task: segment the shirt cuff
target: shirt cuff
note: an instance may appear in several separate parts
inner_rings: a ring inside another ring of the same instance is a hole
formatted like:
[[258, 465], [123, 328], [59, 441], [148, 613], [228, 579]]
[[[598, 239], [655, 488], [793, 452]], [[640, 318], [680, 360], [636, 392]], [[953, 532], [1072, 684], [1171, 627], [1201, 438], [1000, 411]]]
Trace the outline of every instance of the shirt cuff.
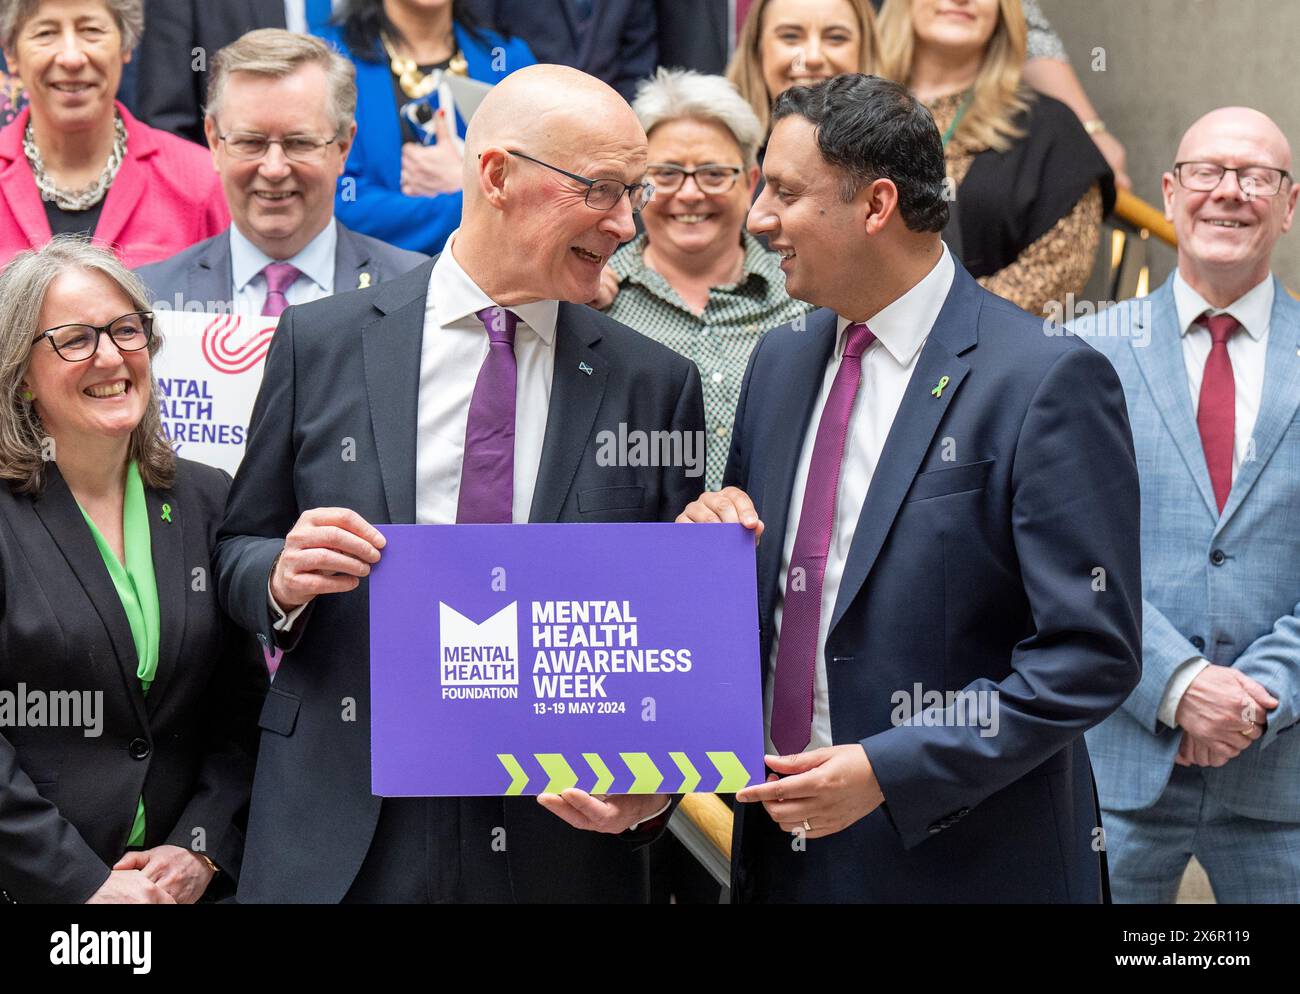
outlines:
[[1176, 668], [1168, 683], [1156, 716], [1162, 723], [1171, 728], [1178, 728], [1176, 714], [1180, 701], [1195, 678], [1211, 663], [1200, 656], [1186, 660]]
[[672, 797], [659, 809], [651, 815], [644, 818], [635, 823], [626, 830], [630, 832], [638, 830], [643, 825], [659, 818], [668, 810], [672, 803]]
[[277, 603], [271, 593], [270, 584], [270, 579], [268, 576], [267, 589], [267, 602], [276, 618], [272, 625], [273, 630], [279, 632], [285, 632], [290, 631], [298, 618], [308, 605], [301, 605], [286, 613]]

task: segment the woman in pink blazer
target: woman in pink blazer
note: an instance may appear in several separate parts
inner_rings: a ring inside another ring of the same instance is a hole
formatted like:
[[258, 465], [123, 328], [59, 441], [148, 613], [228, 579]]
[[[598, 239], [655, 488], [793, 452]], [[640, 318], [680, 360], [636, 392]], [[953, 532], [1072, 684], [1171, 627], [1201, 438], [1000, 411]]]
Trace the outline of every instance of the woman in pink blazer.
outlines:
[[9, 3], [0, 14], [0, 39], [10, 71], [20, 77], [30, 105], [0, 133], [0, 267], [22, 250], [44, 244], [55, 234], [83, 234], [114, 249], [129, 268], [158, 261], [226, 229], [230, 219], [220, 182], [206, 149], [136, 121], [115, 98], [123, 70], [143, 30], [142, 0], [80, 0], [40, 3]]

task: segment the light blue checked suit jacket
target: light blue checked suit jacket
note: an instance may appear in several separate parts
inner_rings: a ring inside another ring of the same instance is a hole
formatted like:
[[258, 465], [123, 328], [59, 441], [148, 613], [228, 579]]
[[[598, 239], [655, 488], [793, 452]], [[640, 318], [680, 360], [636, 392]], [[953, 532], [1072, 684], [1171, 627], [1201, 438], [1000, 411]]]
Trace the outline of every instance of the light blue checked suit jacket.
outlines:
[[1168, 782], [1182, 733], [1158, 722], [1157, 711], [1169, 679], [1180, 663], [1199, 655], [1252, 676], [1279, 700], [1263, 736], [1221, 769], [1206, 768], [1207, 789], [1224, 805], [1248, 817], [1289, 822], [1300, 821], [1300, 628], [1300, 305], [1276, 279], [1262, 398], [1250, 451], [1242, 462], [1221, 516], [1217, 512], [1186, 376], [1171, 278], [1146, 300], [1132, 300], [1068, 326], [1110, 359], [1124, 386], [1140, 475], [1143, 600], [1143, 673], [1138, 686], [1118, 711], [1086, 734], [1103, 809], [1132, 810], [1153, 805]]

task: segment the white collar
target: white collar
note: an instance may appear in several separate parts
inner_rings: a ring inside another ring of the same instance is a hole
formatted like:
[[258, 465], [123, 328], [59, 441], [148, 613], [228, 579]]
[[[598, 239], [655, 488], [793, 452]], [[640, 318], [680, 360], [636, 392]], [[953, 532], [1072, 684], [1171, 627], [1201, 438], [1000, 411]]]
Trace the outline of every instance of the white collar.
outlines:
[[[865, 322], [876, 338], [901, 367], [908, 366], [927, 338], [950, 291], [955, 275], [955, 264], [945, 243], [941, 256], [929, 273], [907, 292]], [[850, 321], [840, 315], [837, 326], [836, 360], [842, 358], [846, 340], [844, 332]]]
[[337, 241], [337, 223], [332, 217], [328, 224], [298, 254], [286, 260], [274, 260], [251, 242], [233, 222], [229, 228], [233, 286], [237, 295], [269, 264], [276, 261], [283, 261], [292, 265], [309, 278], [326, 294], [333, 294]]
[[1185, 336], [1193, 327], [1197, 319], [1208, 310], [1211, 314], [1230, 313], [1253, 340], [1260, 341], [1270, 324], [1275, 292], [1273, 278], [1271, 274], [1225, 308], [1214, 308], [1194, 289], [1189, 285], [1179, 272], [1175, 271], [1173, 290], [1179, 323], [1180, 335]]
[[[434, 309], [440, 326], [445, 327], [474, 315], [484, 308], [497, 306], [465, 272], [454, 257], [452, 250], [456, 232], [452, 233], [431, 271], [427, 309]], [[558, 314], [558, 301], [553, 299], [512, 306], [508, 308], [548, 346], [553, 344]]]

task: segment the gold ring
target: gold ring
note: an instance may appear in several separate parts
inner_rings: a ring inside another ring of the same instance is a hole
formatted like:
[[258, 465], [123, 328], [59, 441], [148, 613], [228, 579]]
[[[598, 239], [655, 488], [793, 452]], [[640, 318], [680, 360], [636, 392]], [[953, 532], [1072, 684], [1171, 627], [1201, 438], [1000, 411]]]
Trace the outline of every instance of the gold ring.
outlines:
[[808, 819], [803, 819], [802, 826], [805, 832], [812, 831], [812, 827]]

